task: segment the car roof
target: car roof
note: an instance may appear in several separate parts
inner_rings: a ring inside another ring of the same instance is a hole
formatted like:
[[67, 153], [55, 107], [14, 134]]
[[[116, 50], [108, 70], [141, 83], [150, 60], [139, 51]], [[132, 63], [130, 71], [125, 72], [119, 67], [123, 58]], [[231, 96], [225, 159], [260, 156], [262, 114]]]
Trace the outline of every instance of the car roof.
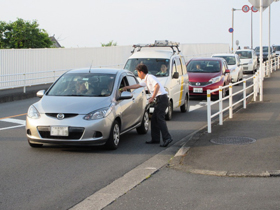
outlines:
[[138, 52], [139, 51], [134, 52], [129, 58], [158, 58], [169, 59], [174, 55], [179, 55], [176, 53], [174, 54], [171, 50], [167, 51], [169, 50], [148, 50], [142, 49], [142, 50]]
[[232, 53], [226, 53], [222, 54], [214, 54], [211, 56], [235, 56], [233, 57], [238, 56], [236, 54]]
[[217, 57], [211, 58], [213, 57], [196, 57], [198, 58], [193, 58], [189, 61], [197, 60], [204, 61], [202, 60], [209, 61], [224, 61], [225, 59]]
[[123, 69], [115, 69], [111, 68], [113, 69], [101, 68], [81, 68], [79, 69], [72, 69], [67, 72], [68, 73], [98, 73], [113, 74], [124, 73], [122, 72], [130, 73], [130, 71]]
[[239, 49], [241, 50], [237, 50], [234, 52], [245, 51], [255, 51], [252, 49]]

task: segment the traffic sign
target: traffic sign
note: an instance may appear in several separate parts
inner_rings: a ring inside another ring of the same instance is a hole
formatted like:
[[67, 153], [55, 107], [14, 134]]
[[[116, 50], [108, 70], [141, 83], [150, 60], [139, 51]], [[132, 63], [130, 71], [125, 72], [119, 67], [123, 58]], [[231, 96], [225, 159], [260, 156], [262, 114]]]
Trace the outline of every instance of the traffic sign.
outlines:
[[229, 32], [232, 33], [233, 33], [234, 29], [233, 28], [229, 28]]
[[256, 7], [252, 6], [251, 9], [252, 12], [258, 12], [258, 9]]
[[248, 5], [244, 5], [242, 8], [242, 11], [246, 13], [249, 12], [250, 8]]

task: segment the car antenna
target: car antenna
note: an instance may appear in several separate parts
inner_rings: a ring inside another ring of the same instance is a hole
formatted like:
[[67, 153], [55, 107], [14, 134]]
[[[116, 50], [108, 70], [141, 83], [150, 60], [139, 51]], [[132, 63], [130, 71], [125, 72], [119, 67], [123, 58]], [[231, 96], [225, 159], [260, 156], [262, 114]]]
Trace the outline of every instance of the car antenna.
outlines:
[[89, 73], [91, 73], [91, 69], [93, 61], [93, 59], [89, 69]]

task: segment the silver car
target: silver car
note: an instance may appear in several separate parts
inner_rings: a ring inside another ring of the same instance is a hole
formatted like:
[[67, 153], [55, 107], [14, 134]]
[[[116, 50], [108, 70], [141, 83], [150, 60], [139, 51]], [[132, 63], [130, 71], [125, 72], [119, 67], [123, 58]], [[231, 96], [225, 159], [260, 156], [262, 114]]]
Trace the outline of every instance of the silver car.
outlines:
[[80, 69], [76, 70], [71, 70], [65, 73], [46, 91], [42, 90], [37, 92], [37, 96], [41, 98], [40, 100], [29, 107], [26, 119], [26, 131], [28, 142], [31, 147], [40, 147], [44, 144], [83, 145], [105, 145], [109, 149], [115, 149], [119, 146], [120, 135], [129, 131], [135, 128], [139, 134], [147, 134], [149, 127], [148, 102], [144, 88], [120, 92], [119, 88], [138, 83], [138, 81], [132, 73], [128, 70], [110, 69]]

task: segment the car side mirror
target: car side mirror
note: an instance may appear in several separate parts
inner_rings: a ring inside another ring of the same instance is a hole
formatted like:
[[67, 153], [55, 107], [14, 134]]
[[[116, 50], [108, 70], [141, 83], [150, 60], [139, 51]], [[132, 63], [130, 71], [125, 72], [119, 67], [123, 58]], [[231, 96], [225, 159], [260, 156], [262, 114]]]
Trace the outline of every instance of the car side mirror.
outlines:
[[230, 73], [232, 72], [228, 69], [226, 69], [225, 73]]
[[179, 78], [179, 73], [178, 72], [174, 72], [174, 73], [172, 77], [172, 78], [177, 79]]
[[132, 93], [127, 91], [123, 91], [120, 96], [119, 99], [119, 100], [123, 100], [130, 99], [133, 97]]
[[36, 95], [37, 97], [42, 98], [44, 95], [45, 94], [45, 90], [41, 90], [37, 92]]

